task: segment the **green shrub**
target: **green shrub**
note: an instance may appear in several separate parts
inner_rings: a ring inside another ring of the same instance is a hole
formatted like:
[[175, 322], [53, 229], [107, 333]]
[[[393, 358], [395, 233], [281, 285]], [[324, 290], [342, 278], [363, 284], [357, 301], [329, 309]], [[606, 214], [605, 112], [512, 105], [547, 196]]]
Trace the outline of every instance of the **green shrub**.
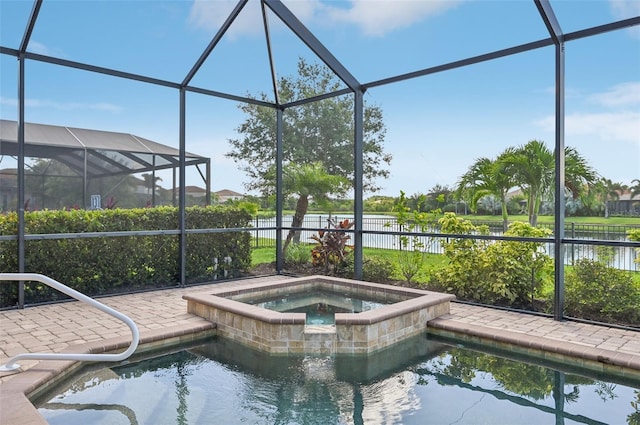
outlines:
[[[394, 272], [394, 265], [392, 261], [386, 258], [378, 256], [370, 256], [363, 260], [363, 281], [382, 283], [386, 283], [390, 281]], [[350, 256], [337, 270], [336, 276], [347, 278], [353, 278], [354, 272], [354, 263], [353, 256]]]
[[370, 282], [385, 283], [391, 280], [391, 277], [394, 272], [394, 264], [388, 259], [383, 257], [373, 256], [365, 259], [363, 263], [363, 279]]
[[[411, 284], [416, 276], [420, 273], [423, 267], [425, 259], [425, 254], [429, 249], [430, 245], [434, 242], [434, 238], [427, 238], [416, 235], [398, 235], [398, 246], [399, 250], [396, 259], [400, 272], [408, 284]], [[396, 214], [396, 223], [404, 232], [418, 232], [423, 233], [436, 224], [436, 218], [442, 211], [436, 210], [430, 213], [422, 212], [419, 207], [413, 210], [408, 206], [408, 200], [402, 190], [400, 196], [393, 209]], [[424, 195], [420, 195], [417, 201], [418, 205], [424, 205], [426, 198]], [[391, 223], [386, 223], [385, 227], [391, 226]]]
[[573, 269], [567, 272], [565, 280], [565, 314], [574, 317], [609, 322], [614, 322], [640, 325], [640, 287], [634, 281], [630, 272], [614, 268], [601, 261], [586, 259], [582, 259], [577, 261]]
[[291, 266], [295, 266], [307, 264], [311, 262], [311, 254], [312, 248], [309, 244], [295, 243], [291, 243], [288, 248], [285, 255], [285, 263]]
[[[432, 273], [430, 283], [435, 286], [445, 287], [461, 299], [484, 303], [517, 306], [530, 304], [534, 296], [538, 295], [544, 283], [551, 278], [551, 260], [541, 249], [542, 242], [500, 241], [493, 241], [464, 238], [452, 238], [443, 243], [444, 253], [450, 262], [446, 266]], [[466, 235], [476, 234], [483, 235], [488, 234], [487, 226], [474, 226], [470, 221], [462, 219], [448, 212], [439, 222], [443, 233]], [[542, 238], [548, 236], [551, 231], [533, 227], [526, 223], [516, 222], [511, 224], [505, 235], [510, 236]]]
[[[29, 240], [25, 242], [25, 271], [44, 274], [90, 296], [175, 285], [180, 282], [180, 236], [175, 234], [143, 235], [129, 236]], [[82, 210], [33, 211], [25, 213], [25, 233], [30, 234], [69, 234], [73, 233], [166, 230], [178, 229], [178, 209], [171, 207], [140, 209], [119, 209], [92, 211]], [[249, 268], [251, 259], [250, 234], [246, 232], [208, 232], [186, 234], [186, 283], [196, 283], [234, 276]], [[191, 229], [217, 229], [247, 227], [252, 217], [244, 209], [217, 207], [194, 207], [186, 209], [186, 228]], [[0, 245], [0, 271], [17, 272], [17, 241], [2, 241]], [[29, 282], [25, 287], [25, 299], [27, 303], [56, 300], [63, 296], [60, 292]], [[17, 235], [17, 213], [0, 214], [0, 235]], [[0, 294], [0, 307], [15, 305], [17, 298], [17, 285], [5, 285]]]

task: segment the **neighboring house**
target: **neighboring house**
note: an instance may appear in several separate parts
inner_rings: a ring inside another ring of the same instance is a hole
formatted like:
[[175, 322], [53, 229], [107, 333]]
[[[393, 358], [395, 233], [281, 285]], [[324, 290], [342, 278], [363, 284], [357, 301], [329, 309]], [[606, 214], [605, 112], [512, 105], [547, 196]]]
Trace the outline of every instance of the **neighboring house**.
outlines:
[[231, 190], [225, 189], [221, 190], [213, 193], [218, 203], [224, 203], [229, 200], [236, 200], [243, 199], [244, 195], [240, 193]]
[[185, 192], [187, 196], [190, 196], [194, 198], [204, 198], [206, 195], [206, 189], [196, 186], [186, 186], [185, 188]]
[[631, 196], [631, 192], [628, 190], [619, 191], [619, 197], [614, 200], [610, 200], [607, 202], [610, 215], [640, 215], [640, 195], [637, 195], [634, 197]]

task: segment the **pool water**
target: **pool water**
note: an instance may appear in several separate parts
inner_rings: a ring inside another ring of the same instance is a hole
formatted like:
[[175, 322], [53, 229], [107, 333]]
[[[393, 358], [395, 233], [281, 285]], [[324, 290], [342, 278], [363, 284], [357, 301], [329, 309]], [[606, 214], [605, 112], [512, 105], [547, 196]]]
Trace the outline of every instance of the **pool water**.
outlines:
[[525, 361], [516, 361], [476, 349], [468, 349], [428, 334], [404, 342], [390, 349], [367, 356], [338, 355], [333, 357], [293, 356], [274, 356], [219, 338], [183, 350], [108, 368], [90, 369], [35, 404], [50, 424], [322, 424], [579, 424], [638, 424], [640, 420], [640, 382], [597, 376], [575, 369], [553, 369]]
[[362, 296], [355, 297], [351, 295], [327, 291], [319, 289], [314, 291], [294, 292], [286, 295], [275, 297], [269, 297], [253, 299], [247, 302], [256, 306], [280, 312], [306, 313], [306, 323], [315, 325], [332, 324], [336, 323], [334, 313], [358, 313], [374, 309], [384, 305], [392, 303], [396, 301], [389, 299], [385, 300], [362, 297]]

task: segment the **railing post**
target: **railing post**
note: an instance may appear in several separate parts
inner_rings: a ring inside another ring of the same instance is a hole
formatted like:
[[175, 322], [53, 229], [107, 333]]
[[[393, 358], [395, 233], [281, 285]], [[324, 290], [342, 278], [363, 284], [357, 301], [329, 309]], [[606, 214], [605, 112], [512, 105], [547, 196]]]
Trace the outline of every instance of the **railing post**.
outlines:
[[[572, 242], [571, 247], [571, 264], [574, 265], [575, 263], [575, 246]], [[575, 239], [575, 222], [571, 222], [571, 238], [574, 239]]]
[[75, 299], [98, 309], [122, 321], [130, 328], [132, 335], [132, 341], [128, 349], [121, 353], [117, 354], [90, 354], [44, 353], [29, 353], [19, 354], [8, 359], [6, 364], [0, 366], [0, 372], [4, 372], [16, 370], [20, 367], [16, 362], [22, 359], [37, 360], [61, 360], [84, 361], [119, 361], [124, 360], [131, 356], [135, 351], [139, 343], [139, 332], [136, 324], [127, 316], [51, 278], [44, 275], [33, 273], [0, 273], [0, 281], [35, 281], [40, 282], [57, 290]]

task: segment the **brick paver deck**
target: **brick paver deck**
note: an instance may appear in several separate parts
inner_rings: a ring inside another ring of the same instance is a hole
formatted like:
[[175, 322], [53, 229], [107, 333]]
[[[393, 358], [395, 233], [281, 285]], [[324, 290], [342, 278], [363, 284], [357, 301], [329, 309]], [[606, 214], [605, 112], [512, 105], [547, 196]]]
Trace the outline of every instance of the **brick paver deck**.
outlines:
[[[453, 303], [450, 314], [430, 322], [430, 326], [445, 331], [462, 332], [500, 341], [594, 360], [640, 370], [640, 332], [622, 330], [608, 327], [572, 322], [558, 322], [549, 318]], [[4, 364], [9, 357], [26, 352], [73, 352], [127, 347], [131, 337], [129, 328], [121, 322], [89, 306], [76, 302], [64, 303], [0, 312], [0, 364]], [[202, 318], [187, 313], [186, 302], [181, 296], [187, 293], [203, 291], [207, 287], [199, 286], [101, 298], [99, 301], [131, 317], [139, 327], [142, 343], [159, 340], [166, 337], [210, 329], [213, 325]], [[54, 374], [68, 367], [73, 362], [33, 361], [21, 361], [22, 373], [0, 373], [0, 425], [18, 424], [25, 425], [46, 423], [25, 396]], [[278, 279], [289, 279], [283, 276], [259, 278], [266, 283]], [[241, 285], [245, 281], [233, 281], [216, 285]]]

